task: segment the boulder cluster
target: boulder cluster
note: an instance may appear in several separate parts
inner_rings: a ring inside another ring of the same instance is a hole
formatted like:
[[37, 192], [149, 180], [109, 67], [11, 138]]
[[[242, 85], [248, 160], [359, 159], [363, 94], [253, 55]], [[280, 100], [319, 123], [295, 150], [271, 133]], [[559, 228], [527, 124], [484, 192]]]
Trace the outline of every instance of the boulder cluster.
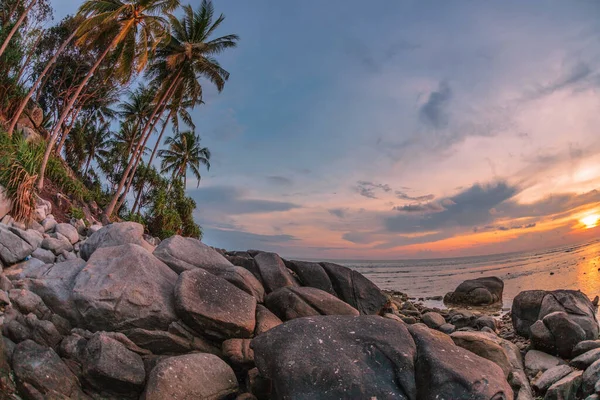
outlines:
[[[498, 336], [498, 320], [467, 310], [428, 309], [384, 293], [358, 272], [334, 263], [285, 260], [276, 254], [253, 250], [232, 253], [214, 249], [195, 239], [175, 236], [162, 241], [144, 235], [142, 225], [130, 222], [88, 226], [80, 220], [57, 224], [47, 212], [43, 220], [27, 227], [5, 218], [0, 225], [0, 329], [0, 399], [339, 399], [344, 398], [455, 399], [534, 399], [534, 393], [547, 393], [548, 399], [563, 399], [567, 393], [594, 393], [600, 391], [598, 328], [591, 302], [583, 295], [545, 292], [534, 315], [534, 299], [516, 303], [512, 316], [522, 322], [519, 333], [527, 332], [537, 350], [529, 350], [524, 359], [518, 346]], [[557, 357], [568, 346], [570, 363]], [[564, 316], [547, 318], [559, 312]], [[574, 331], [578, 341], [570, 340]]]

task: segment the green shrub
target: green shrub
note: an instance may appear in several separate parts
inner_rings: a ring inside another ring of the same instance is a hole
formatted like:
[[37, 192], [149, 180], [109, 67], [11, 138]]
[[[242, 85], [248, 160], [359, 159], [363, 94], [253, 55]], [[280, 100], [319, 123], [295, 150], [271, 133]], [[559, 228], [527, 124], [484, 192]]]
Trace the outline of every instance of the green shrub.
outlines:
[[80, 219], [85, 220], [85, 215], [82, 209], [78, 207], [72, 206], [71, 205], [69, 213], [70, 217], [76, 219]]

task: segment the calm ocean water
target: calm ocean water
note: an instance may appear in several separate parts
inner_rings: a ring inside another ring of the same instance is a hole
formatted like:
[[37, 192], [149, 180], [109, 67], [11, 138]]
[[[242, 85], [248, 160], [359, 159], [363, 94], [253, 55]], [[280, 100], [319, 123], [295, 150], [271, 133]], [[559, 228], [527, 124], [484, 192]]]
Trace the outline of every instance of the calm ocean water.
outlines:
[[[535, 251], [459, 258], [385, 261], [375, 261], [337, 260], [336, 262], [355, 269], [363, 274], [383, 289], [399, 290], [417, 298], [443, 295], [448, 292], [454, 290], [459, 283], [465, 280], [486, 276], [498, 276], [505, 282], [504, 307], [510, 307], [512, 300], [520, 291], [532, 289], [580, 289], [592, 299], [600, 293], [600, 240], [582, 244]], [[442, 302], [428, 301], [429, 306], [440, 306]]]

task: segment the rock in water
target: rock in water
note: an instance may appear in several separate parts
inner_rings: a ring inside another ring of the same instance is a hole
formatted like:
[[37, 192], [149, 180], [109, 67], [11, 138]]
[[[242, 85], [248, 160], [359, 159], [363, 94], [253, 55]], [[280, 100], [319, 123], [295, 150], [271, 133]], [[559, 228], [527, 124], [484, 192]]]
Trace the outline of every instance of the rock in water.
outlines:
[[497, 303], [501, 303], [504, 285], [503, 281], [497, 277], [484, 277], [471, 280], [467, 280], [463, 282], [456, 288], [454, 292], [447, 293], [444, 298], [444, 303], [451, 304], [457, 304], [475, 306], [491, 305]]
[[173, 291], [177, 278], [177, 274], [141, 246], [132, 243], [119, 246], [101, 248], [96, 250], [86, 265], [76, 277], [73, 292], [73, 300], [81, 316], [83, 325], [92, 331], [103, 330], [116, 331], [137, 328], [166, 330], [171, 322], [178, 319], [175, 313]]
[[150, 252], [154, 252], [154, 247], [152, 246], [143, 239], [144, 229], [143, 225], [133, 222], [124, 222], [120, 223], [114, 223], [103, 227], [91, 235], [81, 246], [80, 255], [84, 260], [88, 260], [95, 251], [100, 248], [119, 246], [127, 244], [135, 244], [143, 247]]
[[358, 272], [336, 264], [324, 262], [321, 265], [328, 275], [335, 291], [340, 298], [355, 308], [362, 314], [378, 314], [387, 301], [387, 297], [381, 292], [377, 286]]
[[318, 289], [310, 287], [284, 287], [270, 293], [266, 298], [266, 303], [267, 307], [283, 320], [290, 320], [296, 318], [320, 315], [359, 315], [358, 310], [334, 296], [328, 293]]
[[222, 360], [215, 355], [198, 353], [186, 355], [171, 357], [161, 361], [150, 372], [144, 395], [142, 396], [142, 400], [187, 399], [212, 399], [217, 400], [224, 399], [238, 391], [238, 382], [232, 369]]
[[17, 346], [13, 355], [13, 369], [21, 392], [31, 399], [87, 399], [80, 389], [78, 381], [76, 377], [53, 350], [39, 345], [31, 340], [28, 340], [21, 343]]
[[178, 315], [192, 328], [200, 333], [222, 339], [227, 338], [242, 338], [252, 336], [255, 326], [256, 299], [225, 280], [209, 273], [201, 268], [196, 269], [182, 273], [177, 281], [175, 288], [175, 305]]
[[191, 270], [197, 268], [203, 268], [211, 272], [210, 268], [218, 268], [229, 269], [234, 266], [215, 250], [196, 239], [175, 235], [161, 242], [154, 251], [154, 255], [170, 267], [179, 274], [187, 270]]

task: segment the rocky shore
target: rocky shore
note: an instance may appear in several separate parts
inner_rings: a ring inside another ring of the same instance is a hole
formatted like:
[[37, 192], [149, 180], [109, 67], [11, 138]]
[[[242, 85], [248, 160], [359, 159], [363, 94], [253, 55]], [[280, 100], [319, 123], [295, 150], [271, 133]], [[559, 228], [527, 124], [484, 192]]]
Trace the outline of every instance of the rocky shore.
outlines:
[[79, 220], [58, 224], [45, 208], [29, 226], [17, 223], [7, 216], [0, 221], [0, 326], [0, 399], [457, 399], [599, 399], [600, 387], [600, 341], [595, 302], [579, 291], [525, 291], [517, 296], [509, 313], [500, 311], [504, 284], [499, 278], [489, 277], [466, 281], [444, 297], [445, 309], [430, 309], [398, 292], [383, 292], [358, 272], [337, 264], [285, 260], [273, 253], [254, 250], [230, 252], [211, 248], [194, 239], [174, 236], [163, 241], [144, 235], [143, 227], [137, 223], [89, 224]]

